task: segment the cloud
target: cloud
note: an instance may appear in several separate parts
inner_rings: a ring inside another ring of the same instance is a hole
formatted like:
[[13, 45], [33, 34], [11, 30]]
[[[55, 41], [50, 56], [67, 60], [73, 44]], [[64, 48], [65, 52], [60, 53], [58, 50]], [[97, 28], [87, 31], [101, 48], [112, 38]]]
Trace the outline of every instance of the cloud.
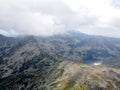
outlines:
[[[10, 0], [6, 0], [4, 1], [0, 1], [0, 27], [1, 29], [7, 31], [5, 32], [9, 32], [11, 29], [17, 32], [18, 33], [22, 34], [39, 35], [50, 35], [59, 33], [64, 32], [65, 28], [65, 25], [63, 24], [56, 23], [57, 15], [54, 14], [58, 14], [59, 11], [54, 5], [54, 3], [50, 3], [49, 5], [49, 0], [45, 1], [31, 0], [20, 0], [22, 1], [11, 0], [11, 2], [8, 1]], [[53, 6], [55, 7], [49, 8], [52, 6]], [[57, 7], [60, 8], [60, 6]]]
[[21, 37], [21, 35], [13, 30], [6, 31], [4, 30], [0, 30], [0, 34], [1, 34], [5, 35], [9, 37], [10, 36], [15, 37], [20, 35]]
[[14, 36], [19, 35], [44, 35], [46, 36], [56, 34], [60, 34], [65, 32], [69, 30], [77, 30], [88, 34], [103, 35], [107, 36], [120, 37], [120, 35], [117, 33], [120, 33], [119, 28], [120, 30], [118, 23], [120, 23], [120, 9], [117, 7], [119, 6], [117, 2], [119, 2], [118, 0], [114, 0], [114, 5], [113, 2], [112, 4], [113, 0], [0, 0], [0, 33], [2, 34]]
[[111, 0], [111, 5], [112, 5], [116, 8], [120, 9], [120, 1], [118, 0]]

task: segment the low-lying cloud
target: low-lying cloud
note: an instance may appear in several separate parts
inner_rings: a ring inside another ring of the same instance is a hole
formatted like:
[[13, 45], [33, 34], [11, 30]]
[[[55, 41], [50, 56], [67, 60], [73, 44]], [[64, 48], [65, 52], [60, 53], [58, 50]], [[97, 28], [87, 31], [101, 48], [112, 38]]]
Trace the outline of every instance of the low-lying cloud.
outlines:
[[116, 37], [120, 37], [120, 30], [119, 32], [120, 27], [119, 22], [120, 24], [120, 9], [118, 8], [118, 4], [115, 4], [120, 1], [116, 0], [115, 0], [114, 4], [112, 0], [0, 0], [0, 34], [3, 34], [8, 36], [27, 35], [42, 35], [46, 36], [56, 34], [60, 34], [65, 32], [69, 30], [76, 30], [89, 34], [102, 35]]

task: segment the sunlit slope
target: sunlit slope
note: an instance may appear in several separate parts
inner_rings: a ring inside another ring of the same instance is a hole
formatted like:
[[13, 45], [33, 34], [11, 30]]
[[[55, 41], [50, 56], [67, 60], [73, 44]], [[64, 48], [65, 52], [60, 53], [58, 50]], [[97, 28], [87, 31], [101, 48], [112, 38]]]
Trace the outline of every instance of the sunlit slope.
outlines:
[[60, 64], [56, 66], [58, 66], [57, 69], [61, 71], [60, 76], [57, 77], [50, 85], [52, 88], [52, 90], [100, 90], [98, 89], [103, 90], [119, 90], [120, 88], [120, 70], [115, 69], [106, 67], [101, 65], [98, 66], [88, 65], [81, 64], [67, 61], [63, 61], [65, 62], [58, 63]]

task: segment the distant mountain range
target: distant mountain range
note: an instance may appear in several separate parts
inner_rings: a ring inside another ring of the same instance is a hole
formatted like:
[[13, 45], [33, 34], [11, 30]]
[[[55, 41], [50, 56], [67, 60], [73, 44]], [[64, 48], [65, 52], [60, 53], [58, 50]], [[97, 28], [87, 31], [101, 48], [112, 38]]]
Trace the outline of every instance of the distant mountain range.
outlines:
[[[88, 73], [90, 73], [89, 71], [93, 69], [92, 65], [96, 63], [100, 63], [106, 66], [100, 67], [102, 68], [106, 67], [106, 72], [104, 73], [110, 73], [110, 75], [114, 75], [116, 76], [111, 76], [111, 78], [120, 79], [120, 75], [118, 70], [114, 71], [113, 68], [109, 69], [107, 66], [112, 66], [112, 67], [120, 69], [119, 68], [120, 66], [120, 39], [118, 38], [113, 38], [98, 36], [87, 35], [79, 32], [68, 32], [66, 33], [61, 35], [57, 35], [46, 37], [29, 36], [21, 37], [8, 37], [1, 35], [0, 36], [0, 86], [1, 90], [34, 90], [29, 88], [33, 88], [36, 90], [37, 86], [35, 85], [41, 85], [38, 90], [114, 90], [119, 90], [120, 89], [120, 83], [116, 81], [115, 81], [115, 85], [110, 86], [111, 81], [110, 82], [106, 81], [102, 81], [107, 85], [101, 85], [101, 82], [97, 84], [99, 85], [98, 88], [99, 89], [95, 89], [96, 85], [92, 87], [87, 84], [89, 83], [88, 82], [84, 82], [88, 85], [80, 88], [87, 88], [85, 89], [68, 89], [68, 88], [64, 86], [64, 88], [60, 89], [59, 86], [58, 81], [63, 81], [59, 83], [65, 82], [64, 81], [64, 77], [63, 77], [64, 73], [63, 72], [66, 66], [64, 67], [60, 67], [61, 71], [57, 72], [55, 69], [60, 68], [56, 66], [59, 64], [62, 64], [62, 62], [66, 62], [71, 65], [68, 66], [73, 68], [74, 69], [76, 69], [76, 67], [74, 68], [74, 64], [70, 64], [72, 62], [76, 64], [80, 63], [87, 64], [90, 64], [85, 66], [84, 70], [89, 70]], [[48, 87], [46, 82], [51, 82], [51, 84], [53, 83], [55, 87]], [[96, 78], [103, 79], [103, 74], [101, 74], [105, 71], [100, 71], [100, 77], [94, 77]], [[105, 74], [104, 78], [108, 78], [108, 80], [112, 80], [109, 76], [108, 74]], [[45, 82], [41, 82], [43, 84], [38, 84], [39, 80], [38, 82], [34, 81], [34, 80], [38, 80], [36, 79], [41, 80]], [[62, 73], [61, 76], [63, 79], [61, 80], [60, 80], [60, 76], [55, 76], [58, 73]], [[53, 76], [52, 81], [49, 79], [45, 77], [49, 76], [49, 75]], [[49, 71], [53, 66], [57, 67], [52, 70], [54, 71]], [[84, 69], [82, 68], [78, 68], [80, 69], [79, 73]], [[99, 68], [98, 67], [94, 67], [95, 71]], [[41, 89], [42, 87], [44, 88], [44, 86], [48, 88], [47, 89]], [[73, 74], [72, 70], [69, 74]], [[92, 83], [90, 80], [89, 84], [91, 85]], [[82, 71], [83, 74], [88, 72], [86, 71], [83, 73]], [[95, 73], [95, 75], [99, 74], [99, 73]], [[78, 76], [78, 79], [82, 78]], [[31, 83], [33, 86], [30, 85], [30, 81]], [[23, 78], [22, 80], [21, 82], [21, 78]], [[33, 79], [34, 84], [32, 82]], [[75, 73], [79, 72], [77, 71], [78, 72], [73, 72]], [[87, 89], [89, 87], [88, 86], [91, 88]], [[21, 83], [22, 81], [23, 85]], [[11, 86], [12, 84], [13, 88]], [[91, 75], [90, 78], [92, 77]], [[66, 79], [67, 80], [70, 78]], [[58, 87], [59, 89], [56, 88]], [[13, 89], [8, 89], [11, 88]]]

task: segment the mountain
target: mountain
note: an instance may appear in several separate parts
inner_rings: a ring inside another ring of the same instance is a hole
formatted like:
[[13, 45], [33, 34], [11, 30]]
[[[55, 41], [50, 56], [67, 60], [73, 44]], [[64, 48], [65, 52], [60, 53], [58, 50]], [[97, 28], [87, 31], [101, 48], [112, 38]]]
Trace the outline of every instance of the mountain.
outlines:
[[39, 74], [42, 72], [38, 71], [28, 72], [21, 73], [14, 75], [1, 79], [0, 80], [0, 86], [1, 90], [119, 90], [120, 88], [120, 69], [116, 69], [108, 67], [102, 65], [98, 66], [88, 65], [78, 63], [70, 61], [61, 61], [57, 63], [47, 70], [48, 73], [46, 73], [44, 78]]
[[[36, 89], [33, 87], [37, 87], [36, 85], [38, 85], [41, 87], [45, 86], [43, 85], [41, 86], [40, 82], [46, 85], [45, 81], [50, 82], [55, 82], [53, 81], [60, 77], [54, 76], [64, 71], [65, 67], [61, 67], [60, 69], [64, 70], [62, 71], [58, 71], [59, 65], [63, 61], [62, 65], [67, 59], [67, 63], [71, 65], [68, 66], [72, 69], [76, 71], [75, 72], [70, 72], [71, 74], [79, 72], [84, 73], [86, 74], [88, 71], [88, 74], [92, 72], [89, 71], [100, 69], [98, 67], [90, 66], [96, 63], [100, 63], [106, 66], [100, 68], [105, 69], [107, 73], [105, 77], [103, 74], [103, 71], [100, 71], [100, 77], [101, 80], [105, 79], [106, 80], [108, 79], [111, 82], [105, 81], [104, 83], [106, 83], [106, 86], [102, 86], [101, 83], [96, 83], [100, 86], [98, 90], [119, 90], [115, 88], [119, 88], [120, 84], [116, 80], [119, 80], [119, 72], [120, 64], [119, 66], [120, 60], [120, 39], [118, 38], [114, 38], [98, 36], [94, 36], [88, 35], [78, 32], [69, 32], [61, 35], [55, 35], [47, 37], [28, 36], [22, 37], [6, 37], [2, 35], [0, 35], [0, 81], [0, 87], [4, 90], [9, 90], [9, 88], [12, 88], [12, 90], [25, 90], [25, 88], [29, 88], [29, 89], [26, 90], [31, 90]], [[86, 66], [83, 64], [89, 64], [84, 68], [79, 68], [79, 71], [78, 70], [77, 72], [75, 67], [74, 69], [74, 64], [69, 63], [73, 62], [77, 64], [83, 63], [82, 67]], [[113, 80], [112, 78], [115, 78], [115, 83], [116, 81], [115, 85], [112, 85], [111, 89], [106, 89], [108, 84], [110, 87]], [[96, 90], [94, 85], [93, 84], [93, 89], [92, 88], [89, 90]], [[53, 72], [50, 71], [51, 68], [54, 68]], [[78, 80], [82, 78], [81, 77], [77, 76]], [[117, 68], [114, 72], [113, 68]], [[51, 79], [47, 79], [49, 75]], [[58, 90], [65, 90], [63, 89], [57, 89]], [[65, 80], [71, 79], [71, 77], [67, 79]], [[92, 86], [92, 82], [88, 82], [91, 84]], [[94, 75], [99, 75], [99, 74], [94, 73], [96, 74]], [[39, 89], [42, 90], [47, 90], [45, 89]], [[80, 89], [83, 90], [88, 90], [86, 89]], [[50, 88], [53, 90], [57, 90], [55, 89], [54, 89]], [[67, 85], [67, 82], [64, 84]], [[112, 68], [108, 67], [112, 66]], [[81, 71], [85, 70], [85, 72]], [[111, 75], [113, 76], [109, 76], [109, 74]], [[73, 89], [71, 90], [75, 90], [77, 89]], [[52, 67], [55, 66], [55, 68]], [[91, 75], [90, 78], [92, 77]]]

